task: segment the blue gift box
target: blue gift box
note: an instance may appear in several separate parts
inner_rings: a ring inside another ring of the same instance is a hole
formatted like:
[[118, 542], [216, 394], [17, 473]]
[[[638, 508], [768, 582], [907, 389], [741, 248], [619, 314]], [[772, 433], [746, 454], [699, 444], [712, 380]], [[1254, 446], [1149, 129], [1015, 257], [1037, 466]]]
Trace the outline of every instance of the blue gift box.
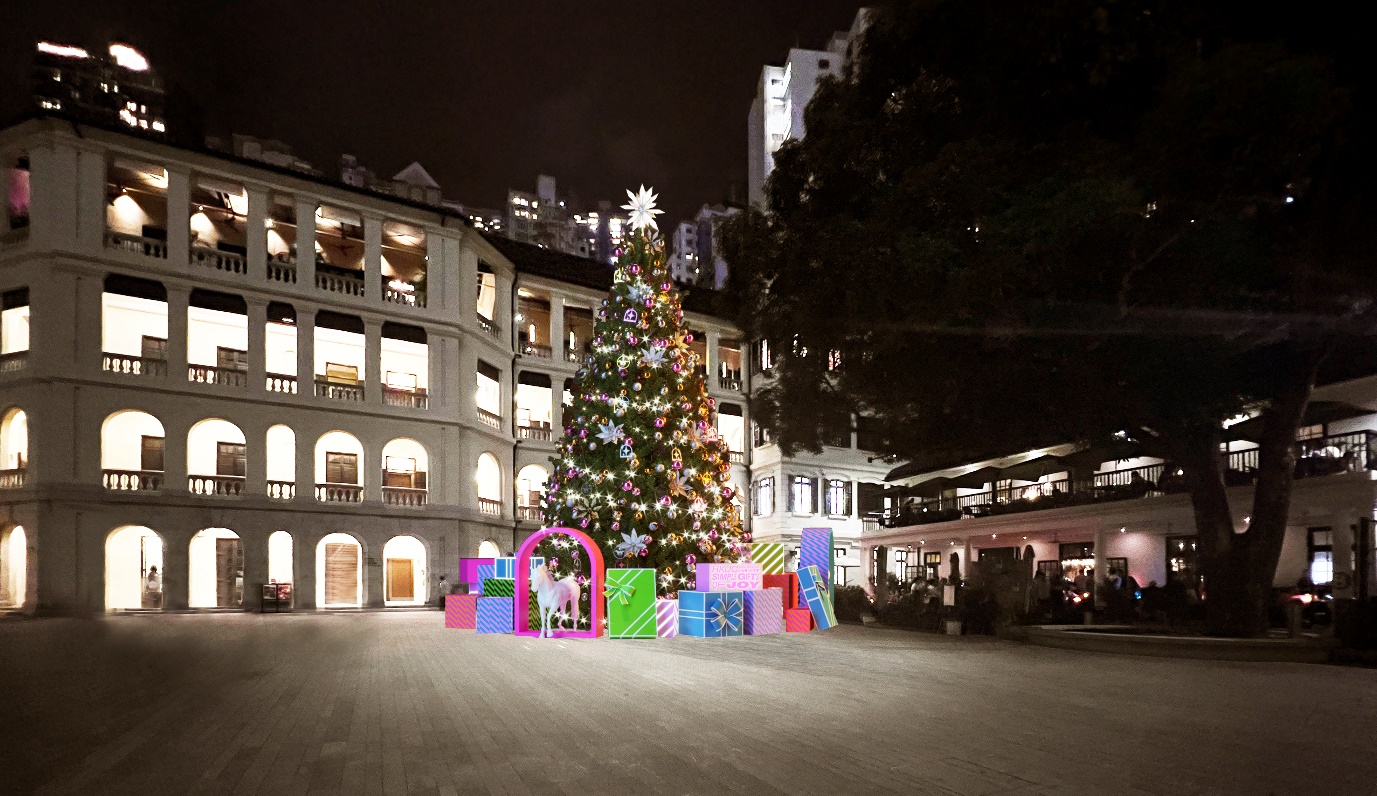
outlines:
[[[515, 580], [515, 556], [494, 559], [494, 574], [488, 576], [491, 577]], [[530, 557], [529, 574], [533, 577], [537, 568], [545, 563], [544, 557]]]
[[479, 597], [477, 601], [476, 620], [476, 631], [480, 634], [510, 634], [514, 632], [514, 621], [515, 599], [511, 597]]
[[823, 630], [835, 626], [837, 622], [834, 611], [831, 592], [815, 566], [808, 566], [798, 569], [800, 589], [806, 604], [813, 616], [818, 629]]
[[[808, 566], [815, 566], [818, 570], [823, 586], [829, 585], [834, 572], [835, 550], [832, 530], [828, 528], [804, 528], [801, 533], [800, 546], [797, 569], [801, 570]], [[800, 590], [800, 599], [802, 602], [802, 594]]]
[[495, 565], [491, 564], [481, 564], [476, 568], [477, 572], [477, 584], [471, 584], [471, 593], [482, 594], [482, 583], [486, 580], [495, 578]]
[[744, 631], [744, 599], [741, 591], [693, 591], [683, 590], [678, 593], [679, 634], [702, 638], [741, 636]]

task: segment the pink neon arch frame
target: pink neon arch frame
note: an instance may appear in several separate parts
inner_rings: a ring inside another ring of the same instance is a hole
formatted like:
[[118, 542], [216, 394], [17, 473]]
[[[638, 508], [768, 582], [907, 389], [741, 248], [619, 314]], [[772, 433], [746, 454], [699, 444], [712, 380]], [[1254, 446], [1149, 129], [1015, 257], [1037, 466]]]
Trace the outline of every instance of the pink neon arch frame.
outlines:
[[537, 545], [547, 537], [558, 534], [570, 536], [578, 540], [588, 555], [591, 563], [591, 614], [589, 630], [552, 630], [552, 638], [597, 638], [603, 636], [604, 600], [604, 562], [600, 547], [588, 536], [579, 530], [557, 527], [543, 529], [527, 538], [522, 544], [515, 555], [515, 572], [516, 582], [514, 632], [516, 636], [537, 637], [541, 630], [529, 628], [530, 578], [530, 560]]

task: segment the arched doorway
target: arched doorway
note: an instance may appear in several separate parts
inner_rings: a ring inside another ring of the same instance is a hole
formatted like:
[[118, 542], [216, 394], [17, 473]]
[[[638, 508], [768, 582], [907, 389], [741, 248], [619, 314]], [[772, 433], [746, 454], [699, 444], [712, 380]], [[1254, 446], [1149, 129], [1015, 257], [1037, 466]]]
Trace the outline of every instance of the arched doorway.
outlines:
[[485, 540], [480, 543], [478, 551], [478, 558], [495, 558], [502, 557], [501, 549], [496, 542], [489, 540]]
[[188, 606], [194, 608], [240, 608], [243, 604], [244, 582], [244, 552], [241, 540], [235, 532], [222, 528], [210, 528], [198, 532], [189, 543]]
[[517, 476], [517, 502], [519, 519], [537, 522], [542, 520], [542, 504], [548, 479], [548, 472], [541, 465], [531, 464], [521, 469]]
[[26, 597], [27, 577], [27, 547], [26, 532], [22, 526], [15, 526], [0, 535], [0, 607], [9, 608], [18, 608], [23, 606]]
[[353, 536], [343, 533], [333, 533], [322, 538], [318, 544], [316, 554], [317, 605], [322, 608], [358, 608], [362, 605], [363, 582], [361, 545]]
[[421, 605], [425, 603], [427, 588], [426, 550], [422, 542], [413, 536], [397, 536], [388, 541], [383, 549], [385, 583], [384, 588], [385, 606]]
[[289, 500], [294, 498], [296, 493], [296, 438], [294, 430], [288, 426], [279, 424], [270, 427], [266, 433], [267, 490], [269, 497], [281, 500]]
[[291, 583], [294, 579], [293, 540], [291, 534], [285, 531], [276, 531], [268, 537], [268, 574], [269, 582], [282, 583]]
[[112, 531], [107, 538], [105, 548], [105, 606], [107, 611], [132, 610], [160, 610], [163, 606], [163, 540], [155, 531], [143, 526], [125, 526]]

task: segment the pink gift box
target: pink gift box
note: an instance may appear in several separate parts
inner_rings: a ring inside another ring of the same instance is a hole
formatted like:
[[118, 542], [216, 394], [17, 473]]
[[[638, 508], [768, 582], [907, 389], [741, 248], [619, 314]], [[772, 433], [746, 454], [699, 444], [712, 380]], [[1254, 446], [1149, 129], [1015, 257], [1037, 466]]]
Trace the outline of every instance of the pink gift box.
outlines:
[[476, 630], [476, 610], [478, 595], [460, 594], [445, 595], [445, 628]]
[[745, 635], [760, 635], [784, 633], [784, 604], [783, 591], [777, 587], [744, 592]]
[[810, 608], [790, 608], [784, 610], [785, 630], [790, 633], [803, 632], [809, 632], [813, 629], [814, 621]]
[[667, 638], [677, 636], [678, 626], [678, 601], [671, 599], [657, 599], [655, 607], [656, 611], [656, 622], [657, 638]]
[[491, 558], [460, 558], [459, 581], [470, 585], [470, 591], [476, 592], [481, 582], [478, 576], [477, 568], [481, 565], [493, 565], [495, 560]]

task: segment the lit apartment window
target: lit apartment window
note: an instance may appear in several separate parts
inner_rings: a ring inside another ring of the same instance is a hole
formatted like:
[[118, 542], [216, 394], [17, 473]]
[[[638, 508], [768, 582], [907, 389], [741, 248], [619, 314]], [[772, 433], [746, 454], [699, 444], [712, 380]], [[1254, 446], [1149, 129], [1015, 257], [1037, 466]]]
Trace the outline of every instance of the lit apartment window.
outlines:
[[754, 516], [770, 516], [774, 510], [774, 478], [761, 478], [755, 483]]
[[815, 513], [816, 497], [816, 480], [805, 476], [792, 476], [790, 481], [789, 510], [792, 514], [811, 515]]
[[1322, 528], [1309, 528], [1308, 533], [1309, 567], [1309, 580], [1316, 585], [1330, 584], [1333, 580], [1334, 566], [1332, 530], [1326, 526]]

